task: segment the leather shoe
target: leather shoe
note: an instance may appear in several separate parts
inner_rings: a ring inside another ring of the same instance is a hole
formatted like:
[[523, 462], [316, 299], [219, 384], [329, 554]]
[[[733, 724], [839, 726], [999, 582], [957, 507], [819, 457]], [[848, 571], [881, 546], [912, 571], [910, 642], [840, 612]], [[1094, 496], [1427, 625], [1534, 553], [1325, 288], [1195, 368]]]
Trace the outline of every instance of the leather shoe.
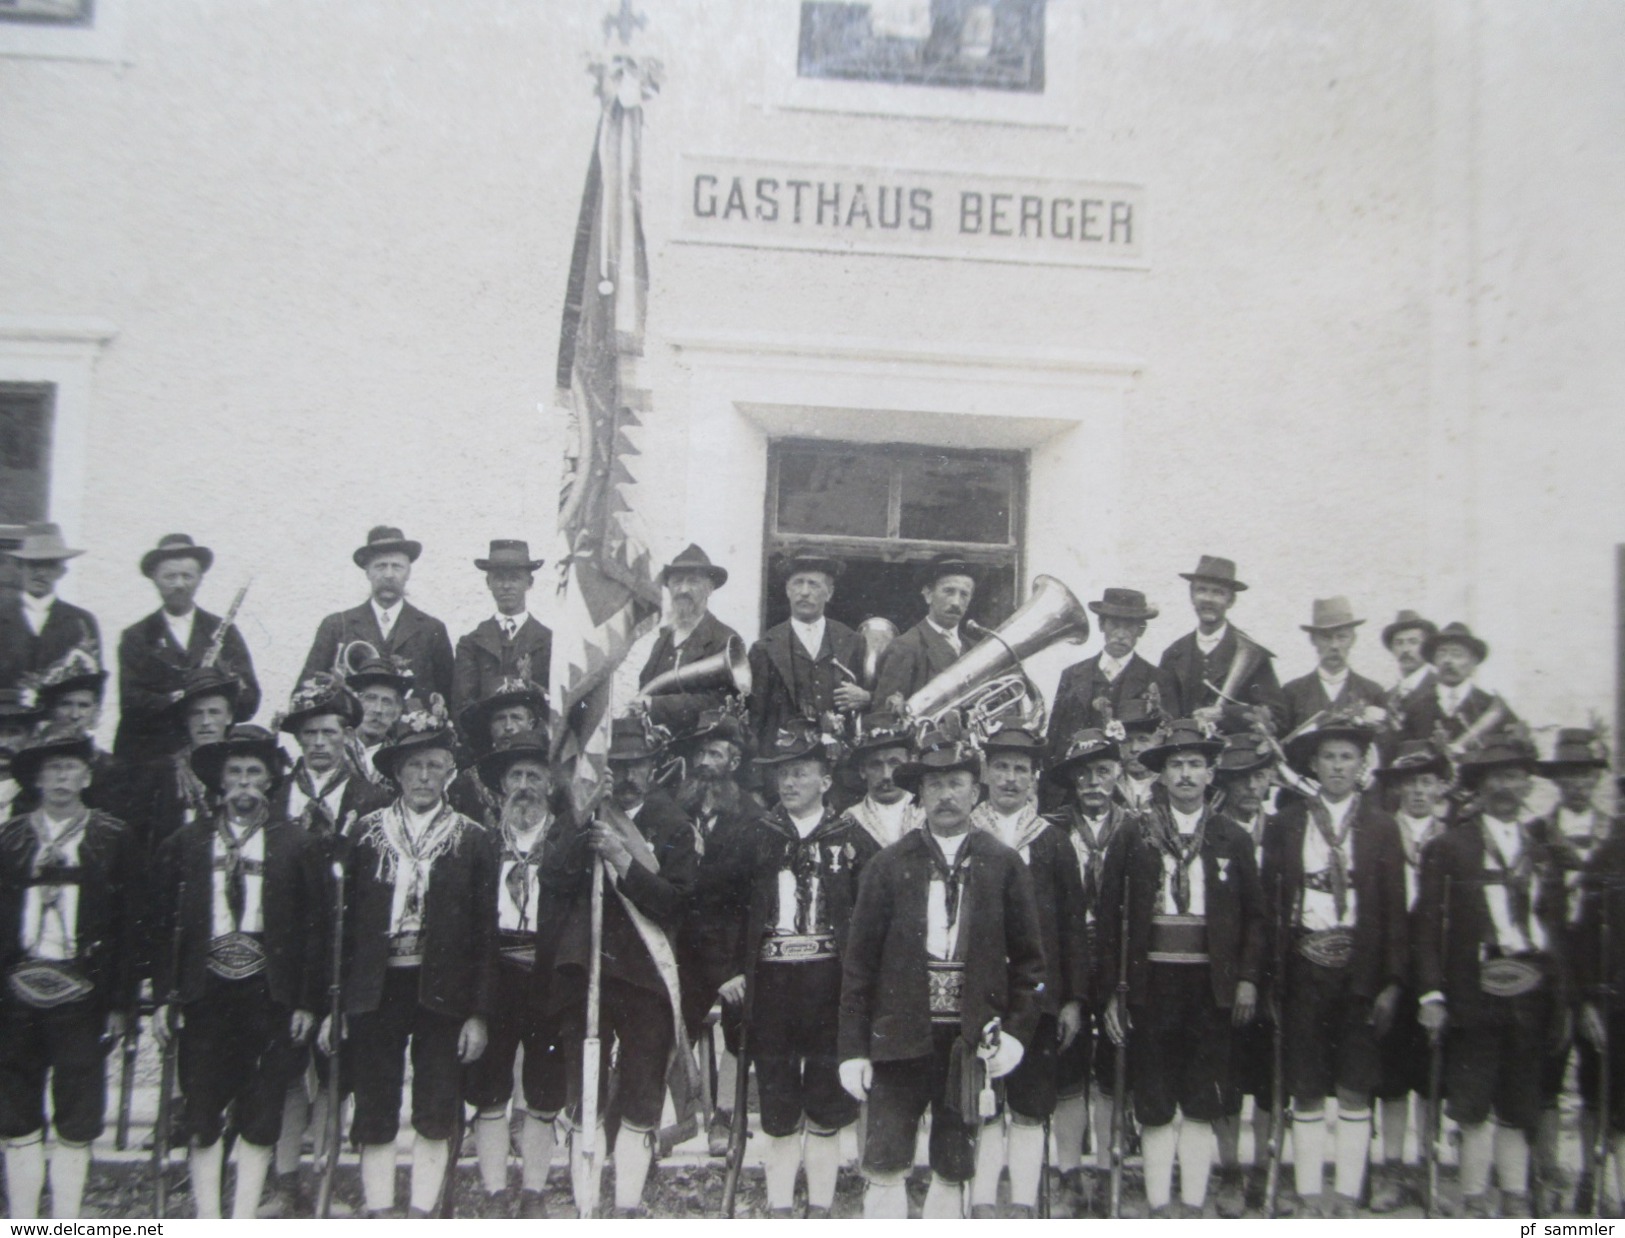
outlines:
[[549, 1215], [544, 1193], [540, 1191], [526, 1189], [521, 1191], [519, 1206], [519, 1218], [524, 1219], [546, 1219]]

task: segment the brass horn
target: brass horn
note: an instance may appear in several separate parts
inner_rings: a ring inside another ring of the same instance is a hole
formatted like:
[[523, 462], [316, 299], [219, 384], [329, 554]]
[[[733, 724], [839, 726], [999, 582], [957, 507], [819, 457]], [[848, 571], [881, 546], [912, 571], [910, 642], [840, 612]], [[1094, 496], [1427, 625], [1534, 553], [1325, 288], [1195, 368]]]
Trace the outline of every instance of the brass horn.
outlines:
[[899, 633], [897, 627], [889, 620], [881, 616], [874, 616], [864, 620], [859, 626], [858, 632], [863, 648], [862, 658], [859, 673], [860, 686], [872, 693], [878, 678], [879, 659]]
[[367, 662], [379, 659], [382, 655], [376, 646], [364, 640], [355, 640], [342, 645], [338, 649], [335, 656], [332, 672], [341, 682], [347, 681], [350, 676], [358, 673]]
[[1459, 760], [1475, 749], [1483, 745], [1487, 738], [1502, 726], [1508, 715], [1506, 705], [1499, 695], [1494, 694], [1491, 703], [1480, 717], [1464, 730], [1462, 735], [1445, 745], [1447, 753], [1453, 760]]
[[1003, 715], [1019, 710], [1023, 725], [1041, 726], [1044, 701], [1022, 670], [1026, 659], [1058, 643], [1083, 643], [1091, 633], [1087, 611], [1069, 589], [1053, 576], [1036, 576], [1029, 599], [995, 630], [966, 622], [966, 629], [985, 638], [904, 702], [904, 715], [924, 731], [936, 727], [949, 712], [963, 711], [967, 725], [985, 735]]
[[744, 642], [738, 636], [730, 636], [725, 648], [717, 653], [655, 676], [639, 692], [636, 699], [645, 702], [653, 697], [681, 693], [700, 693], [721, 689], [747, 697], [752, 689], [752, 676]]
[[1222, 701], [1246, 708], [1246, 703], [1237, 699], [1236, 695], [1258, 667], [1265, 661], [1274, 658], [1273, 654], [1236, 627], [1234, 631], [1238, 646], [1227, 673], [1222, 687], [1214, 685], [1211, 681], [1204, 681], [1205, 686], [1216, 693]]

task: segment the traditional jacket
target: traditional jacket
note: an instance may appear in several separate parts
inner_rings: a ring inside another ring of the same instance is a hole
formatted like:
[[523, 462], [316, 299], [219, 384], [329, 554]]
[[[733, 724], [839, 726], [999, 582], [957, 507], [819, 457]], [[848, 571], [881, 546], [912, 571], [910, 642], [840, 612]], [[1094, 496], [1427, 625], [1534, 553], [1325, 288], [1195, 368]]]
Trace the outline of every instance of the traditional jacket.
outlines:
[[[197, 607], [186, 649], [178, 647], [161, 609], [123, 630], [119, 645], [120, 718], [113, 752], [122, 761], [142, 761], [169, 754], [184, 744], [184, 733], [164, 715], [171, 705], [171, 694], [183, 687], [187, 672], [199, 666], [222, 620]], [[261, 696], [250, 653], [238, 627], [234, 624], [224, 638], [217, 668], [236, 677], [241, 685], [233, 718], [238, 722], [252, 718], [259, 708]]]
[[1119, 716], [1125, 702], [1145, 697], [1150, 687], [1159, 680], [1157, 668], [1137, 653], [1132, 653], [1115, 681], [1108, 681], [1101, 670], [1101, 654], [1066, 668], [1056, 689], [1048, 730], [1047, 764], [1061, 759], [1073, 735], [1081, 729], [1104, 728], [1107, 720], [1095, 707], [1095, 701], [1103, 696], [1109, 704], [1114, 718]]
[[[1472, 684], [1457, 710], [1448, 716], [1443, 713], [1438, 700], [1439, 683], [1436, 677], [1430, 677], [1428, 691], [1419, 690], [1406, 699], [1403, 720], [1399, 735], [1400, 740], [1433, 740], [1436, 727], [1443, 726], [1446, 741], [1457, 739], [1492, 706], [1496, 697]], [[1509, 709], [1502, 726], [1517, 720]]]
[[0, 602], [0, 689], [14, 689], [24, 674], [44, 670], [74, 648], [88, 643], [96, 649], [100, 658], [100, 635], [97, 621], [92, 613], [55, 596], [40, 632], [36, 634], [26, 619], [21, 593]]
[[[1347, 830], [1348, 887], [1353, 899], [1353, 951], [1348, 964], [1350, 993], [1373, 1000], [1388, 984], [1404, 984], [1409, 978], [1410, 949], [1404, 875], [1404, 856], [1397, 826], [1373, 795], [1362, 795], [1343, 823]], [[1262, 885], [1268, 910], [1265, 927], [1266, 959], [1275, 960], [1278, 949], [1292, 950], [1297, 931], [1294, 913], [1305, 878], [1303, 854], [1306, 831], [1313, 828], [1309, 802], [1297, 796], [1266, 823]], [[1289, 935], [1284, 947], [1276, 945], [1275, 934], [1284, 926]]]
[[465, 768], [452, 779], [447, 788], [447, 799], [458, 812], [485, 827], [495, 830], [500, 820], [502, 803], [500, 796], [485, 783], [474, 768]]
[[[858, 673], [862, 655], [861, 641], [852, 629], [825, 615], [823, 639], [817, 658], [810, 658], [789, 621], [771, 628], [749, 651], [753, 684], [750, 711], [759, 751], [771, 751], [775, 735], [792, 719], [816, 718], [835, 707], [833, 691]], [[837, 668], [838, 662], [850, 675]]]
[[[134, 844], [133, 836], [118, 820], [92, 809], [78, 848], [77, 862], [71, 865], [49, 865], [34, 871], [40, 842], [29, 816], [15, 816], [0, 827], [0, 977], [26, 960], [24, 914], [29, 886], [75, 884], [78, 888], [73, 967], [93, 986], [89, 998], [99, 1012], [129, 1008], [134, 1002], [138, 986], [137, 970], [146, 867]], [[0, 983], [0, 1008], [16, 1001], [6, 987]]]
[[496, 619], [488, 618], [458, 640], [455, 651], [453, 685], [449, 703], [454, 716], [459, 715], [464, 708], [493, 694], [505, 680], [519, 678], [520, 658], [530, 658], [528, 679], [545, 688], [549, 683], [552, 631], [528, 614], [510, 641], [505, 637]]
[[1335, 700], [1329, 698], [1316, 670], [1287, 683], [1282, 688], [1286, 706], [1285, 734], [1294, 730], [1318, 712], [1336, 707], [1346, 708], [1358, 705], [1368, 705], [1386, 708], [1388, 695], [1378, 683], [1355, 673], [1351, 668]]
[[694, 820], [696, 869], [677, 939], [677, 955], [685, 989], [692, 983], [711, 992], [740, 972], [738, 966], [750, 903], [753, 851], [751, 842], [760, 808], [741, 790], [739, 806], [732, 812], [717, 814], [714, 820]]
[[1580, 998], [1594, 1003], [1605, 1012], [1625, 1009], [1625, 835], [1613, 834], [1597, 846], [1585, 866], [1578, 926], [1572, 939], [1574, 971]]
[[[329, 833], [334, 831], [352, 840], [361, 819], [389, 803], [394, 796], [386, 784], [376, 784], [350, 771], [343, 779], [336, 820], [329, 825], [318, 818], [316, 806], [308, 801], [297, 815], [290, 813], [292, 791], [302, 762], [296, 764], [293, 772], [281, 784], [271, 798], [270, 810], [273, 819], [288, 819], [301, 828], [313, 844], [320, 844]], [[324, 783], [317, 781], [314, 788], [320, 792]]]
[[1096, 832], [1075, 802], [1048, 816], [1066, 844], [1077, 873], [1080, 915], [1084, 923], [1090, 984], [1083, 994], [1085, 999], [1098, 1004], [1107, 996], [1099, 987], [1100, 952], [1098, 926], [1105, 858], [1119, 830], [1140, 828], [1140, 813], [1114, 797]]
[[[707, 612], [680, 647], [674, 643], [672, 630], [669, 626], [661, 628], [639, 675], [640, 689], [656, 676], [684, 665], [688, 665], [725, 650], [730, 637], [737, 637], [737, 633]], [[681, 730], [692, 724], [703, 710], [721, 705], [726, 697], [720, 690], [700, 693], [672, 693], [653, 698], [649, 714], [655, 723]]]
[[[1219, 702], [1217, 693], [1206, 684], [1222, 687], [1239, 647], [1236, 626], [1229, 624], [1219, 642], [1209, 654], [1203, 654], [1193, 631], [1177, 639], [1164, 650], [1159, 666], [1163, 708], [1171, 717], [1189, 717], [1199, 707]], [[1271, 659], [1265, 658], [1233, 695], [1248, 705], [1267, 706], [1280, 734], [1285, 734], [1286, 706]], [[1234, 712], [1234, 706], [1225, 704], [1226, 712]]]
[[[937, 675], [957, 661], [960, 656], [927, 620], [923, 619], [891, 642], [879, 659], [876, 685], [873, 695], [876, 706], [880, 707], [896, 693], [906, 699]], [[968, 651], [977, 643], [961, 625], [959, 634], [963, 651]]]
[[299, 678], [301, 682], [318, 673], [331, 672], [340, 648], [358, 639], [372, 644], [386, 658], [403, 659], [413, 674], [413, 692], [426, 700], [430, 693], [439, 693], [448, 703], [452, 697], [454, 672], [453, 652], [445, 624], [404, 600], [387, 641], [383, 637], [370, 599], [353, 608], [330, 614], [321, 621]]
[[[843, 979], [838, 1043], [840, 1057], [890, 1061], [929, 1057], [933, 1045], [927, 943], [928, 895], [934, 869], [924, 830], [915, 830], [873, 858], [862, 877], [843, 956]], [[981, 831], [970, 830], [961, 845], [968, 850], [959, 908], [958, 940], [964, 953], [963, 1001], [959, 1025], [965, 1041], [975, 1044], [988, 1020], [1001, 1018], [1003, 1030], [1028, 1046], [1035, 1031], [1045, 973], [1042, 937], [1029, 872], [1016, 853]]]

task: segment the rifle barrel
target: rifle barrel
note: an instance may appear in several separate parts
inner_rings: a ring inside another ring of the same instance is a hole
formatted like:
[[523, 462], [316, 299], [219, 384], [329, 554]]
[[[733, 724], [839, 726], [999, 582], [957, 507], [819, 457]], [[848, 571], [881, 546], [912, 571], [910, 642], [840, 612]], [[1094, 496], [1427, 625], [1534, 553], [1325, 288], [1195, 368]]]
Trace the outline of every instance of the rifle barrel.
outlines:
[[336, 859], [331, 868], [335, 888], [332, 927], [332, 946], [330, 960], [329, 1006], [331, 1052], [328, 1064], [326, 1129], [324, 1133], [324, 1162], [319, 1186], [316, 1216], [322, 1219], [329, 1218], [339, 1153], [342, 1098], [340, 1083], [340, 1066], [343, 1012], [342, 995], [342, 968], [345, 895], [344, 865]]

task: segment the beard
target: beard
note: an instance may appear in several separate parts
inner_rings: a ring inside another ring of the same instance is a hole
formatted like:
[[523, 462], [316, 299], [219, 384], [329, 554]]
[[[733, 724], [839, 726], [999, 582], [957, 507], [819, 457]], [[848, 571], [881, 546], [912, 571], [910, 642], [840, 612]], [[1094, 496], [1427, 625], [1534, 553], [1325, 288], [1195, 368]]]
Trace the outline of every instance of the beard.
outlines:
[[676, 797], [678, 805], [687, 813], [704, 812], [719, 812], [730, 813], [736, 809], [740, 800], [740, 792], [737, 784], [730, 776], [696, 768], [680, 785]]
[[518, 833], [527, 832], [544, 823], [548, 819], [549, 812], [546, 800], [527, 790], [520, 790], [509, 795], [502, 806], [501, 824], [504, 829]]

